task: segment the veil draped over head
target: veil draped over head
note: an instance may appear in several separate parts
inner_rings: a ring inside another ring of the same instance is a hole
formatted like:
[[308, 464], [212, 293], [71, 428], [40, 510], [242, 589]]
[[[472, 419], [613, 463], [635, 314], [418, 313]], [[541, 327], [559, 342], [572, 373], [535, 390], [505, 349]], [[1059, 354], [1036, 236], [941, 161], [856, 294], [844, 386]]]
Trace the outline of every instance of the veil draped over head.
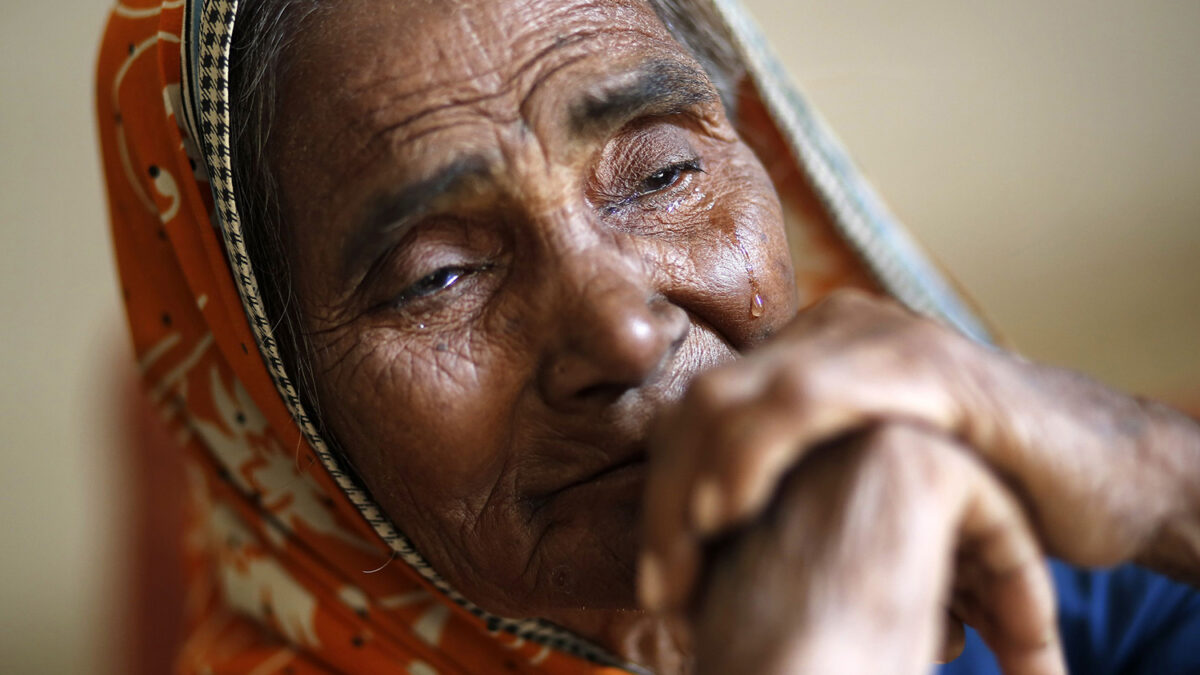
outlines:
[[[183, 465], [186, 476], [186, 519], [179, 537], [186, 569], [186, 638], [176, 665], [181, 673], [239, 673], [356, 671], [378, 673], [596, 673], [640, 670], [556, 626], [536, 619], [511, 620], [486, 613], [445, 583], [403, 536], [404, 523], [392, 523], [323, 442], [305, 411], [283, 366], [245, 247], [232, 183], [229, 89], [229, 53], [238, 0], [121, 0], [112, 10], [98, 62], [97, 110], [115, 249], [134, 347], [148, 396], [166, 421], [175, 443], [154, 450]], [[725, 40], [745, 74], [738, 87], [738, 129], [765, 163], [783, 200], [802, 303], [811, 302], [835, 286], [856, 285], [884, 292], [983, 341], [985, 328], [895, 221], [806, 102], [791, 88], [757, 30], [734, 0], [678, 0], [677, 4], [712, 23], [714, 40]]]

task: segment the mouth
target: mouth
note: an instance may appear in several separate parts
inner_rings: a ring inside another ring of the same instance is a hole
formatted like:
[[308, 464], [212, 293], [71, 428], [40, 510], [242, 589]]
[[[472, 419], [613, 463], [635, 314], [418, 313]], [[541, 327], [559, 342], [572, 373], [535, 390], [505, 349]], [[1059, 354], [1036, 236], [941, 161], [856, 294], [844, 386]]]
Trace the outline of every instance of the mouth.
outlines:
[[534, 512], [551, 503], [581, 499], [590, 504], [594, 499], [597, 505], [613, 497], [625, 499], [629, 497], [640, 499], [648, 465], [648, 455], [645, 447], [638, 447], [632, 452], [623, 454], [621, 458], [543, 494], [534, 501]]
[[561, 488], [556, 492], [563, 492], [590, 484], [613, 482], [642, 476], [647, 465], [648, 456], [644, 449], [640, 449], [632, 455], [625, 459], [612, 464], [567, 485]]

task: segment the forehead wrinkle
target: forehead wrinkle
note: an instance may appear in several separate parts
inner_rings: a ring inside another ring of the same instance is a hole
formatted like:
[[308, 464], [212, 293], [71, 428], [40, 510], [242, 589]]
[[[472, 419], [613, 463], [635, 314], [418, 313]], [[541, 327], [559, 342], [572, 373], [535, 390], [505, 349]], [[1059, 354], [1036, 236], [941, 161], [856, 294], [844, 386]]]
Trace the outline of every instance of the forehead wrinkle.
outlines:
[[[500, 122], [512, 122], [527, 118], [531, 98], [553, 74], [594, 54], [592, 50], [582, 50], [536, 74], [528, 85], [521, 86], [521, 80], [528, 80], [530, 72], [544, 65], [546, 59], [562, 51], [600, 37], [628, 34], [631, 43], [638, 38], [646, 38], [661, 44], [666, 42], [656, 35], [632, 28], [587, 28], [565, 35], [559, 33], [551, 42], [527, 57], [511, 74], [498, 80], [493, 91], [484, 91], [479, 80], [497, 74], [504, 66], [496, 66], [467, 81], [451, 80], [400, 93], [363, 112], [362, 116], [373, 121], [386, 116], [385, 112], [400, 101], [431, 92], [452, 83], [460, 91], [477, 93], [455, 97], [448, 102], [427, 107], [371, 131], [371, 135], [358, 145], [360, 149], [350, 159], [355, 168], [362, 168], [383, 153], [386, 148], [410, 143], [414, 140], [464, 123], [439, 123], [398, 139], [383, 143], [384, 138], [434, 115], [445, 115], [456, 109], [475, 107], [511, 95], [518, 87], [528, 91], [518, 102], [513, 116], [485, 115]], [[357, 122], [352, 119], [338, 132], [332, 135], [328, 145], [335, 146], [343, 143], [345, 137], [359, 128], [371, 126], [369, 122]], [[364, 93], [387, 85], [406, 76], [396, 75], [381, 78], [356, 90]]]
[[[486, 77], [499, 74], [505, 66], [500, 59], [493, 59], [489, 58], [487, 62], [495, 62], [493, 66], [476, 72], [473, 76], [467, 77], [456, 75], [418, 87], [410, 91], [395, 93], [388, 97], [388, 105], [410, 98], [423, 95], [447, 86], [458, 86], [465, 90], [470, 88], [466, 85]], [[409, 71], [395, 74], [385, 74], [358, 87], [349, 90], [352, 96], [367, 93], [374, 89], [385, 87], [396, 81], [411, 78], [413, 73]], [[436, 66], [446, 59], [444, 55], [432, 63], [423, 64], [427, 66]], [[517, 76], [523, 71], [524, 67], [517, 69]], [[475, 87], [476, 90], [482, 91], [483, 87]], [[439, 45], [439, 52], [444, 52]]]
[[398, 135], [403, 130], [432, 115], [447, 115], [461, 111], [465, 116], [473, 118], [486, 117], [495, 117], [490, 115], [473, 114], [465, 109], [473, 108], [506, 95], [507, 91], [497, 91], [433, 106], [412, 114], [395, 122], [376, 128], [366, 140], [361, 144], [359, 152], [355, 153], [354, 159], [373, 148], [393, 147], [406, 144], [411, 141], [439, 130], [471, 123], [467, 121], [444, 123], [435, 123], [430, 127], [416, 131], [412, 134], [384, 143], [385, 138]]
[[[332, 148], [343, 148], [349, 145], [355, 148], [350, 154], [349, 161], [356, 166], [362, 166], [376, 156], [380, 140], [394, 130], [411, 125], [438, 112], [451, 113], [459, 109], [476, 105], [502, 94], [493, 92], [482, 92], [480, 87], [471, 87], [472, 82], [460, 82], [458, 89], [463, 93], [451, 99], [412, 113], [397, 121], [379, 123], [389, 117], [388, 112], [396, 108], [397, 101], [420, 94], [405, 92], [395, 97], [387, 97], [371, 105], [362, 102], [358, 105], [354, 105], [355, 98], [349, 98], [348, 110], [342, 117], [344, 121], [335, 132], [330, 134], [325, 144], [327, 151]], [[434, 126], [443, 128], [462, 124], [442, 120]], [[430, 92], [443, 85], [432, 85], [427, 88]], [[387, 78], [393, 81], [399, 78]]]
[[[385, 112], [401, 101], [425, 93], [434, 92], [448, 84], [457, 85], [457, 89], [464, 92], [473, 91], [478, 93], [453, 97], [448, 102], [421, 109], [393, 122], [388, 123], [371, 131], [371, 135], [361, 146], [364, 150], [381, 145], [380, 141], [386, 136], [394, 134], [405, 127], [411, 126], [432, 115], [443, 114], [456, 109], [473, 107], [511, 95], [522, 75], [534, 65], [535, 61], [547, 52], [550, 48], [544, 49], [521, 65], [512, 76], [500, 78], [492, 91], [484, 91], [484, 87], [476, 86], [480, 79], [498, 74], [504, 66], [498, 65], [465, 82], [459, 79], [444, 81], [410, 92], [403, 92], [363, 112], [364, 117], [373, 120], [387, 117]], [[455, 126], [460, 123], [440, 123], [388, 143], [392, 147], [409, 143], [421, 137]], [[366, 92], [373, 88], [382, 87], [406, 75], [384, 77], [373, 86], [362, 87], [359, 91]], [[368, 123], [357, 123], [350, 121], [336, 136], [340, 138], [357, 127], [372, 126]], [[506, 119], [496, 114], [486, 116], [503, 121], [516, 121], [516, 116]]]
[[[556, 38], [555, 43], [543, 48], [521, 71], [526, 71], [537, 65], [534, 60], [539, 60], [554, 50], [576, 45], [590, 38], [600, 36], [623, 37], [628, 38], [622, 41], [621, 46], [637, 43], [639, 38], [644, 38], [659, 46], [677, 46], [676, 43], [663, 40], [661, 36], [633, 27], [609, 28], [584, 31], [574, 34], [568, 40], [562, 37]], [[530, 102], [552, 76], [560, 71], [594, 54], [589, 51], [582, 51], [534, 76], [519, 104], [521, 118], [529, 119]]]
[[[510, 74], [502, 78], [495, 75], [508, 66], [501, 62], [467, 79], [457, 77], [401, 90], [390, 95], [382, 91], [375, 105], [369, 105], [370, 92], [387, 89], [399, 80], [411, 77], [411, 73], [381, 75], [351, 90], [352, 94], [341, 98], [349, 110], [340, 116], [347, 121], [335, 132], [326, 136], [325, 153], [339, 154], [347, 158], [345, 169], [339, 168], [338, 173], [361, 170], [386, 154], [439, 133], [468, 124], [474, 120], [507, 123], [528, 120], [533, 98], [554, 74], [590, 56], [602, 55], [633, 45], [647, 45], [678, 53], [682, 47], [669, 34], [638, 25], [598, 26], [588, 17], [565, 30], [550, 32], [531, 26], [508, 42], [510, 53], [520, 53], [522, 45], [536, 47]], [[450, 85], [455, 96], [449, 101], [412, 112], [397, 121], [371, 129], [400, 103], [431, 94]], [[513, 107], [513, 115], [500, 115], [497, 105], [487, 112], [467, 110], [498, 100], [518, 87], [527, 91]], [[605, 36], [612, 43], [589, 49], [584, 46]], [[415, 125], [423, 127], [402, 136], [396, 132]], [[547, 64], [548, 59], [565, 52], [569, 54], [560, 61]], [[370, 134], [359, 142], [347, 142], [347, 137], [362, 136], [364, 132]], [[605, 3], [589, 3], [581, 7], [604, 9]], [[447, 114], [460, 118], [446, 121]], [[434, 64], [423, 64], [422, 68], [431, 68]], [[573, 5], [576, 14], [581, 6]]]
[[[459, 75], [406, 90], [389, 93], [390, 85], [410, 79], [414, 76], [412, 71], [382, 75], [350, 90], [346, 96], [341, 97], [346, 112], [340, 116], [347, 121], [328, 137], [326, 148], [347, 146], [347, 139], [366, 134], [356, 145], [359, 149], [350, 156], [351, 162], [360, 165], [368, 161], [358, 159], [363, 153], [376, 146], [379, 140], [395, 128], [410, 125], [438, 112], [476, 105], [504, 95], [504, 86], [487, 85], [486, 79], [494, 79], [499, 67], [494, 67], [468, 77]], [[410, 113], [398, 121], [379, 124], [379, 120], [387, 120], [390, 111], [402, 108], [404, 102], [415, 98], [436, 96], [440, 89], [446, 91], [441, 103]], [[419, 66], [426, 70], [436, 68], [434, 64], [426, 63]], [[454, 126], [443, 123], [435, 125], [439, 127]], [[375, 97], [370, 94], [383, 89]]]
[[[364, 145], [362, 149], [352, 157], [345, 171], [351, 174], [360, 174], [364, 172], [373, 164], [386, 156], [394, 154], [397, 147], [412, 145], [425, 137], [461, 127], [467, 127], [476, 123], [475, 118], [451, 121], [427, 126], [410, 132], [402, 138], [390, 140], [383, 138], [376, 142], [370, 142]], [[339, 169], [339, 174], [344, 172]]]
[[[540, 49], [519, 65], [511, 75], [499, 78], [497, 85], [491, 92], [480, 86], [475, 86], [481, 78], [497, 75], [505, 66], [497, 65], [469, 80], [453, 79], [434, 84], [414, 92], [406, 92], [390, 97], [379, 105], [364, 112], [365, 116], [372, 119], [386, 117], [382, 113], [405, 99], [424, 93], [433, 92], [450, 84], [464, 92], [473, 90], [480, 93], [452, 97], [449, 103], [436, 105], [413, 112], [401, 119], [374, 130], [367, 141], [367, 145], [373, 145], [383, 136], [415, 123], [426, 117], [458, 107], [478, 105], [511, 94], [526, 74], [556, 49], [579, 43], [604, 31], [592, 30], [572, 35], [568, 38], [556, 37], [552, 43]], [[386, 77], [374, 87], [363, 87], [361, 92], [382, 86], [403, 76]], [[587, 55], [583, 54], [569, 60], [573, 62]]]

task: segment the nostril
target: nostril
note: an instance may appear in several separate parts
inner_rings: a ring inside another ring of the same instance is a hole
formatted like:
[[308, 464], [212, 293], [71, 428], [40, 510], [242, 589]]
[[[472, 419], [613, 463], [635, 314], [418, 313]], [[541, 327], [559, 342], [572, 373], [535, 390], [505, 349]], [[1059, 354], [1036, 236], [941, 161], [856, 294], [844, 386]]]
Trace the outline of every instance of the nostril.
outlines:
[[618, 398], [631, 388], [627, 384], [608, 383], [598, 383], [583, 388], [576, 392], [576, 398], [583, 400], [614, 400]]
[[684, 344], [691, 330], [691, 318], [685, 309], [669, 302], [665, 298], [660, 301], [662, 305], [656, 309], [662, 323], [661, 331], [667, 338], [667, 346], [664, 356], [669, 356], [677, 352]]
[[691, 318], [686, 311], [679, 307], [673, 305], [669, 307], [673, 314], [673, 320], [675, 321], [674, 332], [675, 336], [671, 343], [670, 348], [673, 353], [681, 348], [690, 333], [692, 324]]

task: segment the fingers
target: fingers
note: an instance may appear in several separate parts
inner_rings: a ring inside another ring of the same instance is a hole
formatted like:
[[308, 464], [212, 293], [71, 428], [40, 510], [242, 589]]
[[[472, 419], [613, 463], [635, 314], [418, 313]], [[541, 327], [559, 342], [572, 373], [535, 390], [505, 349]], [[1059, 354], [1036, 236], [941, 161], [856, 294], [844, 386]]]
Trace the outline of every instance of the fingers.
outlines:
[[889, 672], [914, 674], [927, 671], [934, 654], [942, 614], [940, 589], [948, 582], [948, 562], [941, 556], [950, 527], [922, 528], [919, 542], [905, 536], [912, 515], [941, 512], [918, 505], [924, 490], [907, 488], [890, 478], [895, 457], [880, 451], [865, 438], [847, 439], [842, 448], [823, 447], [787, 476], [764, 516], [713, 548], [711, 565], [693, 608], [697, 673], [757, 672], [770, 673], [814, 672], [861, 673]]
[[960, 656], [965, 647], [965, 629], [962, 620], [954, 614], [953, 610], [947, 610], [944, 619], [940, 654], [937, 659], [938, 663], [949, 663]]
[[900, 373], [907, 368], [891, 361], [896, 357], [880, 350], [841, 358], [825, 357], [817, 344], [800, 350], [793, 345], [786, 353], [765, 355], [763, 361], [754, 364], [759, 385], [755, 397], [704, 416], [722, 425], [704, 435], [690, 453], [691, 474], [682, 476], [691, 483], [693, 505], [705, 504], [695, 494], [704, 490], [719, 496], [707, 512], [694, 509], [693, 528], [703, 537], [748, 519], [761, 510], [780, 479], [811, 447], [830, 439], [884, 421], [906, 421], [954, 435], [960, 417], [957, 404], [947, 389], [923, 373]]
[[[899, 423], [930, 429], [964, 441], [974, 453], [1020, 486], [1043, 542], [1054, 554], [1077, 564], [1106, 565], [1134, 558], [1159, 528], [1173, 501], [1169, 472], [1145, 468], [1164, 464], [1147, 461], [1141, 419], [1129, 399], [1069, 373], [1054, 371], [973, 346], [966, 339], [890, 304], [856, 293], [839, 293], [800, 315], [763, 348], [730, 365], [699, 376], [651, 445], [651, 468], [644, 514], [645, 574], [639, 583], [648, 608], [681, 608], [692, 590], [701, 543], [756, 518], [770, 502], [782, 478], [817, 445], [873, 425]], [[1080, 529], [1074, 525], [1083, 514], [1107, 525]]]
[[688, 486], [676, 474], [687, 461], [684, 449], [698, 443], [697, 429], [682, 411], [677, 411], [660, 420], [657, 439], [653, 439], [646, 493], [643, 503], [643, 547], [638, 564], [637, 587], [639, 604], [652, 612], [678, 608], [691, 590], [698, 564], [698, 542], [692, 541], [688, 526]]
[[1009, 491], [971, 457], [960, 451], [956, 460], [964, 465], [965, 480], [961, 484], [966, 493], [961, 519], [952, 611], [975, 628], [994, 653], [1003, 671], [1009, 675], [1038, 675], [1065, 674], [1066, 670], [1057, 628], [1054, 590], [1045, 559], [1023, 510]]
[[[655, 601], [654, 609], [678, 608], [688, 596], [700, 542], [759, 515], [774, 493], [779, 481], [814, 445], [884, 419], [905, 419], [953, 434], [961, 419], [956, 399], [926, 371], [913, 372], [902, 351], [875, 344], [883, 330], [869, 322], [855, 330], [875, 336], [861, 350], [847, 349], [849, 329], [821, 317], [821, 310], [815, 310], [820, 326], [736, 363], [699, 376], [677, 409], [660, 423], [652, 445], [652, 464], [644, 515], [646, 567], [651, 573], [662, 571], [663, 584], [647, 581], [643, 601]], [[905, 325], [919, 320], [890, 308], [884, 320]]]
[[[939, 653], [948, 660], [961, 651], [964, 635], [959, 618], [976, 627], [1009, 675], [1055, 675], [1066, 672], [1056, 629], [1053, 591], [1041, 553], [1019, 505], [1009, 492], [966, 450], [941, 434], [902, 425], [890, 425], [819, 448], [784, 479], [766, 514], [720, 545], [695, 606], [699, 672], [736, 672], [721, 668], [755, 664], [766, 672], [878, 672], [885, 662], [890, 672], [923, 672]], [[725, 636], [718, 649], [711, 644], [718, 635]]]
[[[743, 447], [750, 446], [766, 454], [767, 427], [776, 427], [781, 410], [752, 412], [763, 405], [758, 400], [758, 370], [726, 367], [709, 372], [692, 386], [683, 404], [660, 419], [651, 439], [650, 469], [644, 506], [643, 527], [644, 552], [639, 567], [639, 597], [644, 607], [651, 609], [679, 609], [690, 592], [702, 537], [696, 523], [719, 517], [726, 499], [726, 485], [695, 485], [698, 464], [704, 460], [700, 448], [714, 444], [711, 436], [718, 435], [727, 440], [714, 442], [720, 447], [730, 443]], [[763, 480], [771, 474], [763, 471], [739, 470], [739, 477], [730, 482]], [[766, 461], [745, 462], [744, 468], [767, 466]]]

